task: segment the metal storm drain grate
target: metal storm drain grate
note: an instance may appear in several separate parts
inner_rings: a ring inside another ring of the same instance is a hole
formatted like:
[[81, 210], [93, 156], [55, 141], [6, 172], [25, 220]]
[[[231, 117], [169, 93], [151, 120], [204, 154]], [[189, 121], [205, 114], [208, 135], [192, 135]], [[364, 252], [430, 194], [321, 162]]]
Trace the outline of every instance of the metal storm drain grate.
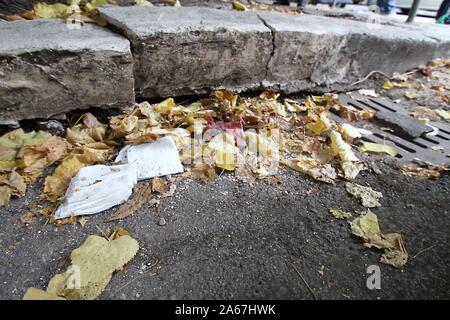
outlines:
[[[374, 98], [352, 93], [351, 96], [343, 94], [339, 98], [341, 103], [345, 105], [349, 105], [359, 110], [369, 109], [376, 112], [375, 123], [380, 120], [384, 127], [392, 128], [393, 132], [382, 130], [377, 128], [369, 129], [374, 134], [362, 136], [362, 140], [376, 143], [392, 145], [396, 147], [398, 153], [396, 157], [402, 162], [408, 162], [416, 158], [430, 162], [437, 165], [446, 164], [450, 164], [450, 131], [450, 126], [444, 123], [430, 120], [429, 124], [439, 130], [434, 136], [429, 134], [434, 130], [427, 126], [425, 129], [421, 123], [413, 118], [405, 108], [386, 99], [382, 98]], [[339, 122], [349, 122], [334, 114], [333, 119]], [[376, 113], [380, 114], [379, 119]], [[404, 122], [401, 124], [396, 122]], [[403, 121], [396, 121], [400, 119]]]

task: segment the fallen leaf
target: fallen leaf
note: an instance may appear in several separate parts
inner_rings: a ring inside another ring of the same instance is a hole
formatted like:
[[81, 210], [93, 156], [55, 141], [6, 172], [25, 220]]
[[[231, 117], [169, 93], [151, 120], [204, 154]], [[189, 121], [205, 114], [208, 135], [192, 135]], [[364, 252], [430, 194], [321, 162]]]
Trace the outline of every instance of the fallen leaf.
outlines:
[[85, 8], [86, 11], [89, 12], [98, 8], [102, 6], [107, 5], [109, 4], [108, 0], [90, 0], [90, 1], [86, 3]]
[[11, 195], [11, 190], [9, 187], [5, 186], [0, 186], [0, 206], [7, 205], [5, 204], [9, 203]]
[[161, 194], [165, 192], [166, 190], [166, 182], [162, 179], [158, 177], [156, 177], [152, 179], [152, 190], [153, 192], [157, 192]]
[[243, 11], [247, 10], [247, 9], [244, 5], [237, 1], [233, 1], [232, 3], [232, 7], [234, 10]]
[[391, 265], [397, 268], [399, 268], [406, 264], [408, 257], [401, 235], [397, 233], [385, 234], [387, 235], [382, 234], [379, 225], [377, 216], [369, 210], [349, 223], [353, 234], [364, 239], [364, 246], [369, 248], [373, 247], [384, 250], [384, 254], [380, 257], [380, 262]]
[[23, 177], [14, 170], [0, 171], [0, 206], [7, 204], [10, 200], [11, 196], [18, 196], [20, 197], [24, 195], [26, 190], [26, 185], [24, 181]]
[[49, 19], [54, 18], [64, 18], [68, 15], [69, 11], [69, 6], [60, 3], [50, 4], [40, 2], [33, 5], [33, 11], [35, 15], [39, 18]]
[[311, 117], [313, 121], [313, 123], [307, 124], [307, 128], [315, 135], [324, 135], [331, 127], [331, 123], [329, 119], [326, 115], [322, 113], [322, 114], [318, 115], [312, 114]]
[[362, 166], [359, 162], [359, 160], [352, 151], [351, 146], [344, 141], [339, 133], [333, 130], [330, 130], [329, 134], [331, 141], [331, 150], [333, 155], [339, 156], [340, 160], [340, 164], [343, 171], [346, 179], [353, 180], [358, 174], [362, 168]]
[[368, 208], [377, 207], [381, 205], [379, 201], [378, 200], [382, 197], [382, 193], [374, 190], [372, 188], [359, 185], [354, 183], [346, 182], [345, 185], [347, 191], [351, 194], [358, 199], [361, 199], [362, 203], [363, 206]]
[[159, 113], [167, 113], [173, 108], [177, 105], [176, 104], [173, 98], [169, 98], [156, 105], [155, 104], [154, 109], [155, 111]]
[[442, 119], [446, 120], [450, 120], [450, 111], [445, 110], [441, 109], [434, 109], [435, 113], [439, 115]]
[[387, 145], [374, 143], [364, 141], [362, 145], [358, 148], [359, 152], [385, 153], [394, 157], [397, 155], [397, 151], [395, 147]]
[[411, 100], [414, 100], [420, 98], [420, 95], [412, 91], [406, 91], [405, 93], [405, 97]]
[[215, 165], [216, 167], [231, 171], [235, 170], [237, 163], [237, 154], [239, 153], [239, 149], [236, 147], [235, 142], [234, 136], [227, 133], [221, 133], [212, 138], [211, 140], [207, 145], [206, 151], [206, 155], [214, 159]]
[[35, 213], [31, 211], [29, 211], [20, 218], [21, 222], [25, 224], [31, 222], [34, 217], [35, 217]]
[[174, 184], [170, 185], [170, 186], [169, 190], [165, 192], [162, 194], [161, 194], [160, 198], [164, 198], [168, 197], [173, 196], [174, 192], [175, 194], [176, 189], [176, 185]]
[[415, 176], [425, 180], [427, 179], [440, 177], [443, 172], [449, 171], [449, 167], [442, 165], [435, 165], [431, 163], [418, 159], [414, 159], [413, 163], [404, 163], [398, 164], [398, 168], [399, 167], [403, 173], [409, 176]]
[[103, 291], [111, 279], [113, 272], [119, 270], [135, 256], [139, 248], [138, 242], [128, 235], [121, 236], [114, 240], [109, 241], [100, 236], [90, 235], [80, 247], [71, 252], [71, 258], [72, 264], [66, 272], [57, 275], [52, 278], [48, 285], [47, 292], [55, 295], [64, 297], [70, 300], [92, 300], [98, 297]]
[[370, 120], [375, 115], [375, 111], [368, 109], [359, 110], [351, 106], [344, 106], [340, 105], [342, 106], [337, 106], [337, 110], [340, 116], [341, 117], [351, 122], [363, 120]]
[[99, 122], [95, 116], [92, 113], [88, 112], [84, 114], [82, 118], [83, 118], [83, 124], [88, 128], [92, 128], [99, 127], [103, 126], [103, 124]]
[[140, 186], [138, 191], [134, 193], [133, 197], [128, 201], [119, 207], [119, 209], [108, 218], [107, 221], [121, 220], [133, 214], [143, 206], [148, 200], [151, 194], [152, 190], [152, 185], [150, 183]]
[[78, 219], [78, 223], [82, 226], [80, 227], [84, 227], [86, 224], [88, 220], [88, 219], [84, 217], [80, 217], [82, 218]]
[[90, 164], [90, 163], [86, 161], [83, 155], [68, 155], [62, 162], [55, 170], [51, 176], [46, 177], [44, 184], [44, 191], [46, 195], [47, 200], [54, 202], [60, 197], [64, 195], [70, 182], [72, 177], [76, 175], [80, 169]]
[[352, 216], [351, 212], [345, 211], [339, 209], [331, 208], [333, 209], [329, 209], [329, 211], [335, 218], [340, 219], [346, 219], [352, 217]]
[[31, 287], [32, 288], [28, 288], [23, 297], [22, 300], [66, 300], [66, 299], [55, 294], [39, 289]]
[[316, 160], [305, 156], [302, 156], [295, 159], [287, 160], [283, 160], [282, 163], [295, 170], [309, 175], [315, 179], [321, 181], [328, 183], [333, 183], [336, 178], [336, 173], [333, 167], [329, 164], [323, 165]]
[[115, 240], [122, 236], [129, 235], [129, 232], [125, 229], [122, 227], [117, 227], [109, 237], [107, 240]]
[[389, 90], [393, 88], [394, 86], [390, 80], [386, 80], [388, 81], [385, 81], [382, 87], [384, 89]]

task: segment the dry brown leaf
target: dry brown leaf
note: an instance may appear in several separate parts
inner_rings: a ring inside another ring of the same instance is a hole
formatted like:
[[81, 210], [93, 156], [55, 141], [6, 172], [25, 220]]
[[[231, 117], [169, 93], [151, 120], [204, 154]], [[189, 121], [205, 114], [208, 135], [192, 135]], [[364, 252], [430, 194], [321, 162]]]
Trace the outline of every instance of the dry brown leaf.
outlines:
[[110, 216], [107, 220], [108, 221], [121, 220], [133, 214], [143, 206], [148, 200], [151, 194], [152, 190], [152, 186], [149, 182], [139, 187], [138, 191], [133, 195], [132, 199], [127, 202], [119, 207], [117, 211]]
[[83, 124], [88, 128], [92, 128], [99, 127], [103, 126], [103, 124], [99, 122], [95, 116], [92, 113], [88, 112], [83, 115]]
[[111, 240], [115, 240], [122, 236], [129, 235], [129, 232], [125, 229], [123, 227], [119, 227], [114, 230], [114, 232], [110, 235], [109, 239], [111, 242]]
[[31, 211], [29, 211], [20, 218], [21, 222], [25, 224], [31, 222], [34, 217], [35, 217], [35, 213]]
[[80, 227], [84, 227], [86, 224], [88, 220], [88, 219], [84, 217], [80, 217], [82, 218], [78, 219], [78, 223], [82, 226]]
[[335, 218], [340, 219], [346, 219], [352, 217], [352, 216], [351, 212], [345, 211], [339, 209], [331, 208], [333, 209], [329, 209], [329, 211]]
[[166, 182], [162, 179], [158, 177], [156, 177], [152, 179], [152, 190], [153, 192], [157, 192], [161, 194], [165, 192], [166, 190]]
[[7, 205], [5, 204], [9, 203], [11, 196], [11, 189], [7, 186], [0, 186], [0, 206]]
[[190, 174], [192, 178], [201, 180], [204, 182], [210, 182], [214, 180], [215, 176], [215, 168], [213, 164], [207, 163], [206, 162], [196, 163], [199, 161], [194, 161], [194, 165], [191, 169]]
[[357, 236], [360, 237], [364, 240], [364, 246], [369, 248], [373, 247], [384, 250], [384, 254], [380, 257], [380, 262], [391, 265], [397, 268], [399, 268], [406, 264], [408, 257], [401, 235], [397, 233], [385, 234], [387, 235], [382, 234], [379, 225], [377, 216], [369, 210], [350, 222], [352, 233]]
[[171, 184], [169, 190], [162, 194], [161, 194], [160, 198], [164, 198], [169, 197], [174, 195], [172, 194], [174, 194], [176, 190], [176, 186], [175, 184]]

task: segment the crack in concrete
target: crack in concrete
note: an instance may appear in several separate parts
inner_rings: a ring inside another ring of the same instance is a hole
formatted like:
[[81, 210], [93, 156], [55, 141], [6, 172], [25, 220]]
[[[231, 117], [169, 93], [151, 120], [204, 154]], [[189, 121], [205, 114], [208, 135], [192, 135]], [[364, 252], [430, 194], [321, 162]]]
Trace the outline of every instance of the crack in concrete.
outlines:
[[266, 72], [265, 73], [264, 79], [268, 79], [267, 78], [269, 71], [269, 66], [274, 56], [276, 48], [275, 39], [275, 32], [276, 32], [274, 28], [258, 14], [256, 14], [260, 21], [269, 29], [271, 33], [272, 43], [272, 48], [270, 56], [266, 64], [265, 69]]

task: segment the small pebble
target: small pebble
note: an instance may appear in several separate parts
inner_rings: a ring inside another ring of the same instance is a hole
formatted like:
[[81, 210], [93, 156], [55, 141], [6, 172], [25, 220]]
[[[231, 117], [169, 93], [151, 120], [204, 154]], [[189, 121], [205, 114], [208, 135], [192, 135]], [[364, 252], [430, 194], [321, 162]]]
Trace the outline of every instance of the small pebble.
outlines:
[[162, 226], [166, 225], [166, 220], [162, 217], [161, 217], [158, 223], [161, 227]]

